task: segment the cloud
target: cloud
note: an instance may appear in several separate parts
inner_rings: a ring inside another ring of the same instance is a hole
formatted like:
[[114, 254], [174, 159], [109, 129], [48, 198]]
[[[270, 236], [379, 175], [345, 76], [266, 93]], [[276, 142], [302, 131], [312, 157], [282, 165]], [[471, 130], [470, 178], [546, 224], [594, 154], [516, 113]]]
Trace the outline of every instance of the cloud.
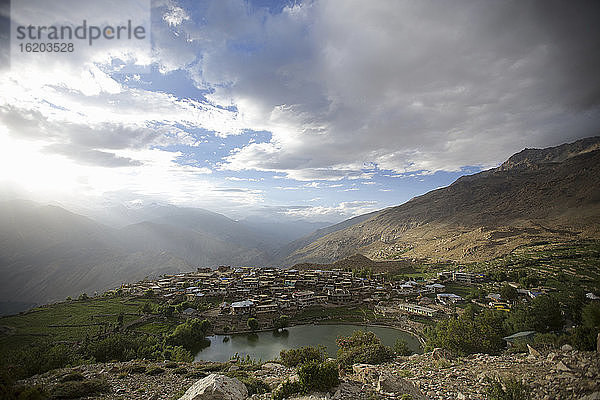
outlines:
[[596, 133], [600, 124], [600, 62], [598, 4], [589, 1], [570, 5], [560, 1], [439, 3], [399, 1], [366, 2], [349, 0], [344, 2], [318, 1], [289, 6], [276, 15], [249, 12], [241, 1], [211, 2], [206, 11], [206, 22], [189, 33], [200, 41], [201, 62], [189, 68], [199, 85], [212, 91], [208, 97], [216, 103], [236, 105], [239, 118], [251, 129], [272, 131], [269, 142], [247, 144], [226, 158], [223, 169], [273, 171], [298, 180], [337, 180], [370, 172], [366, 165], [399, 173], [422, 171], [458, 171], [465, 166], [492, 167], [523, 147], [553, 145]]
[[283, 208], [279, 211], [284, 215], [299, 218], [319, 220], [320, 219], [328, 219], [338, 220], [352, 217], [378, 210], [377, 201], [350, 201], [348, 202], [341, 202], [333, 206], [300, 206]]
[[126, 157], [120, 157], [113, 153], [88, 148], [79, 146], [54, 144], [45, 147], [44, 152], [51, 154], [57, 154], [66, 156], [73, 160], [85, 165], [89, 165], [112, 168], [113, 167], [138, 166], [142, 165], [142, 162]]

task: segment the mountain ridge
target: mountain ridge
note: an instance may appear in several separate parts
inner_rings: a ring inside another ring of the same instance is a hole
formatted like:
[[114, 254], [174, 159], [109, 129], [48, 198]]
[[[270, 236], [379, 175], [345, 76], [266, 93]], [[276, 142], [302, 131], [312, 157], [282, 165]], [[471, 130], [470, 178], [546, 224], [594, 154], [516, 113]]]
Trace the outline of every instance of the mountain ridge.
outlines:
[[356, 253], [362, 254], [374, 259], [393, 259], [397, 257], [429, 258], [434, 260], [475, 261], [503, 254], [528, 241], [540, 239], [559, 240], [600, 236], [600, 137], [591, 137], [572, 143], [545, 149], [528, 149], [514, 155], [499, 167], [459, 178], [451, 185], [428, 192], [401, 205], [384, 210], [365, 220], [324, 236], [293, 252], [282, 261], [284, 265], [293, 265], [299, 263], [330, 263]]

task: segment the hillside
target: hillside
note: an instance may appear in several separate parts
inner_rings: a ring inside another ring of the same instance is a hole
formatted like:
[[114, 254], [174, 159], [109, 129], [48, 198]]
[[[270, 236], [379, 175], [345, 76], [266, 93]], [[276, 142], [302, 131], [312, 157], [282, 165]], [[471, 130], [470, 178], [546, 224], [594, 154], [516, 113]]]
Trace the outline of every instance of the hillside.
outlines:
[[12, 200], [0, 202], [0, 273], [3, 278], [0, 284], [0, 302], [43, 303], [63, 299], [67, 296], [76, 296], [84, 292], [91, 293], [119, 286], [123, 282], [136, 281], [148, 276], [194, 270], [198, 265], [218, 265], [223, 264], [244, 265], [265, 263], [269, 258], [263, 238], [224, 216], [202, 210], [184, 210], [173, 207], [167, 210], [171, 214], [158, 216], [152, 221], [141, 222], [118, 229], [107, 226], [59, 207], [42, 205], [34, 202], [21, 200]]
[[600, 137], [595, 137], [547, 149], [527, 149], [511, 157], [499, 167], [473, 175], [461, 177], [451, 185], [415, 198], [404, 204], [384, 210], [368, 219], [324, 236], [296, 250], [284, 259], [283, 263], [289, 265], [306, 262], [329, 263], [356, 253], [361, 253], [373, 259], [426, 258], [433, 260], [479, 261], [507, 253], [520, 245], [541, 240], [568, 240], [600, 237]]

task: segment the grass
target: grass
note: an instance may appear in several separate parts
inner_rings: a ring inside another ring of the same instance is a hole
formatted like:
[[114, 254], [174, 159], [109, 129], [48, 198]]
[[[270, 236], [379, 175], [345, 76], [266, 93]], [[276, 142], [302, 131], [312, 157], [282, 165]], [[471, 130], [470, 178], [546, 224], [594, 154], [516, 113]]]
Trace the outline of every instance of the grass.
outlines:
[[[0, 318], [0, 325], [14, 327], [16, 330], [14, 335], [0, 337], [0, 355], [9, 349], [13, 349], [47, 340], [54, 341], [77, 341], [87, 336], [94, 336], [110, 325], [116, 325], [118, 314], [124, 313], [123, 323], [126, 324], [139, 318], [139, 316], [126, 314], [137, 314], [139, 309], [144, 303], [150, 301], [142, 299], [125, 301], [121, 298], [95, 298], [91, 300], [63, 302], [36, 308], [24, 314]], [[52, 325], [89, 325], [87, 326], [64, 326], [52, 327]]]
[[171, 333], [175, 329], [178, 324], [177, 321], [153, 321], [136, 327], [135, 330], [140, 331], [146, 333], [157, 335], [161, 335]]
[[592, 240], [581, 240], [568, 242], [548, 243], [544, 242], [521, 246], [509, 254], [489, 261], [469, 264], [467, 269], [487, 273], [492, 273], [499, 270], [505, 271], [511, 279], [520, 274], [534, 274], [539, 280], [541, 285], [550, 287], [560, 290], [569, 290], [575, 288], [582, 288], [586, 291], [596, 291], [600, 284], [600, 271], [597, 267], [600, 263], [600, 241]]

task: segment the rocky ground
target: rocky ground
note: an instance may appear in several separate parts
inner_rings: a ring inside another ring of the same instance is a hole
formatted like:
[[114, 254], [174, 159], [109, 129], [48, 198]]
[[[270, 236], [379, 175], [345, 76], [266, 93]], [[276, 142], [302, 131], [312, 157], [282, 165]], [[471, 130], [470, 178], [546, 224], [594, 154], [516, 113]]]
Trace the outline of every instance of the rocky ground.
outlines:
[[[559, 350], [541, 353], [531, 348], [529, 354], [504, 354], [499, 356], [477, 355], [455, 358], [438, 349], [431, 353], [396, 358], [393, 362], [380, 365], [356, 364], [351, 372], [342, 375], [341, 384], [329, 393], [315, 393], [302, 399], [355, 399], [359, 400], [386, 399], [486, 399], [486, 390], [493, 379], [512, 377], [521, 380], [532, 389], [532, 399], [576, 399], [587, 400], [600, 399], [600, 358], [597, 352], [578, 352], [566, 346]], [[276, 363], [266, 363], [261, 366], [231, 363], [185, 363], [132, 361], [123, 363], [92, 364], [57, 370], [20, 382], [26, 384], [41, 384], [50, 389], [71, 374], [76, 373], [87, 379], [99, 378], [105, 380], [110, 388], [108, 393], [91, 396], [86, 398], [112, 400], [123, 399], [146, 400], [178, 399], [197, 381], [212, 373], [257, 378], [274, 388], [286, 379], [294, 379], [295, 370]], [[272, 398], [270, 393], [239, 396], [255, 400]]]

